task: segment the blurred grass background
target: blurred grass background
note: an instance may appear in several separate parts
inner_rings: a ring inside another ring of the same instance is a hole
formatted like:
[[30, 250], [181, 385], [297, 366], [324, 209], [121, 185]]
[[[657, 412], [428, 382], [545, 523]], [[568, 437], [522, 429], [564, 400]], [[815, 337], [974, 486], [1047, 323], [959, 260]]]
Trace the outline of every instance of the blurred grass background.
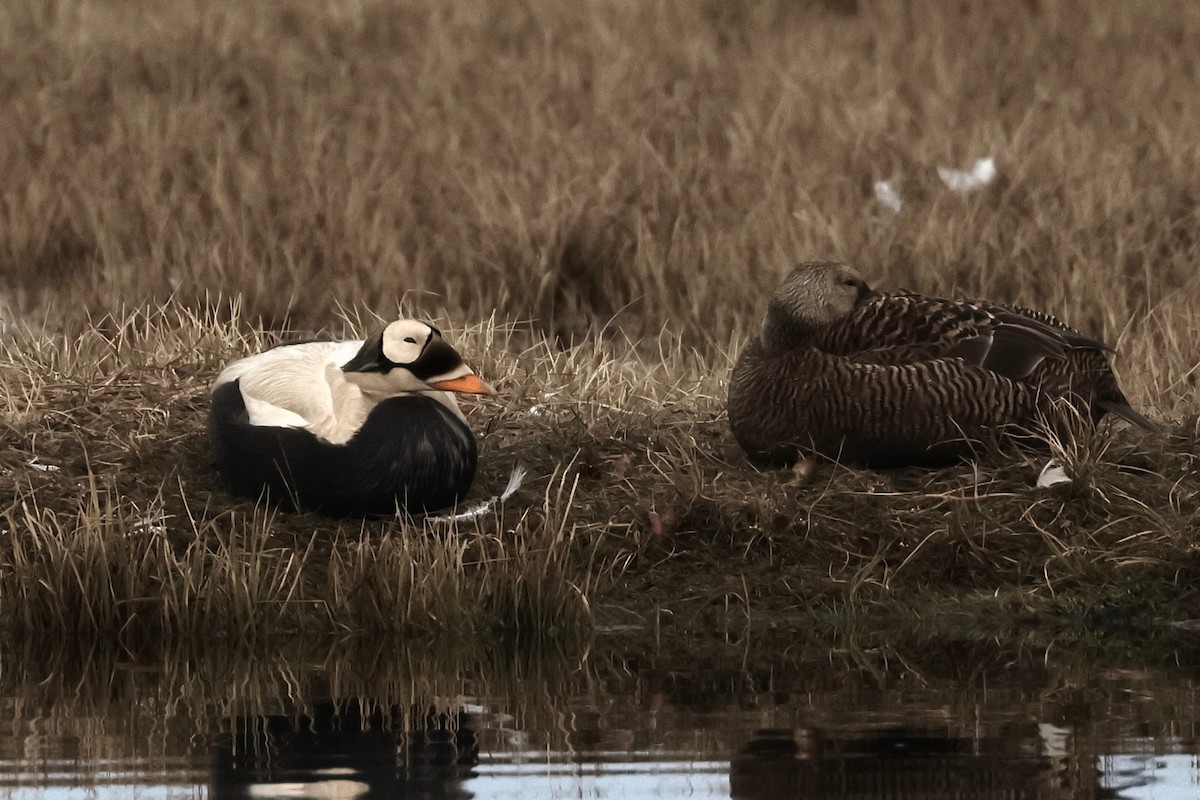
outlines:
[[[243, 297], [244, 316], [270, 328], [327, 326], [339, 305], [390, 313], [398, 300], [467, 323], [497, 311], [499, 319], [526, 320], [563, 343], [605, 330], [636, 338], [666, 329], [713, 355], [757, 322], [766, 294], [797, 259], [852, 260], [877, 284], [963, 292], [1044, 307], [1133, 354], [1134, 400], [1170, 412], [1193, 393], [1185, 381], [1200, 360], [1196, 267], [1200, 260], [1200, 5], [1186, 0], [1116, 3], [1046, 0], [997, 4], [875, 0], [500, 2], [274, 0], [254, 3], [14, 0], [0, 8], [0, 103], [8, 120], [0, 128], [0, 286], [10, 315], [69, 329], [91, 315], [171, 297], [196, 308], [217, 295]], [[962, 167], [994, 155], [1000, 177], [985, 190], [965, 197], [945, 190], [935, 167]], [[896, 216], [875, 201], [872, 184], [887, 179], [907, 201]]]

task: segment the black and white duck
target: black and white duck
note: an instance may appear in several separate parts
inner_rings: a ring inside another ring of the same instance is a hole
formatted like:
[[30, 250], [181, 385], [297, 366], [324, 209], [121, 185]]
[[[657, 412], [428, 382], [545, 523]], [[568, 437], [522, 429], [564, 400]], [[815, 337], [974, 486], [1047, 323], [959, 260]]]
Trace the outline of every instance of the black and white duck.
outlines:
[[477, 444], [453, 393], [494, 394], [433, 325], [415, 319], [393, 321], [367, 341], [311, 341], [282, 345], [227, 364], [213, 386], [210, 427], [216, 465], [229, 489], [240, 496], [266, 499], [288, 510], [313, 510], [340, 517], [429, 511], [453, 505], [469, 491], [477, 465]]
[[770, 299], [762, 328], [741, 353], [731, 375], [728, 398], [729, 423], [737, 441], [755, 462], [786, 465], [813, 453], [848, 464], [879, 467], [946, 464], [971, 454], [977, 443], [1003, 432], [1029, 428], [1062, 412], [1064, 401], [1095, 422], [1108, 412], [1154, 432], [1159, 426], [1132, 408], [1118, 386], [1107, 356], [1110, 348], [1041, 311], [979, 300], [947, 299], [904, 291], [874, 292], [853, 268], [840, 263], [808, 262], [793, 270]]

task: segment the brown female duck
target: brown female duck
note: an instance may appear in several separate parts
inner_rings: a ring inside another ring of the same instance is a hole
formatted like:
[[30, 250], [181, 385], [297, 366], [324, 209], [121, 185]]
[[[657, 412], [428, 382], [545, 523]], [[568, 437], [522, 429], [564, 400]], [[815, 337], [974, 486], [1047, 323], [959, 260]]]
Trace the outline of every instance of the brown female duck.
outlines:
[[1061, 411], [1064, 401], [1096, 421], [1109, 412], [1151, 431], [1159, 427], [1129, 406], [1108, 363], [1106, 346], [1043, 312], [985, 301], [943, 299], [905, 291], [873, 292], [853, 268], [839, 263], [809, 262], [794, 269], [770, 300], [762, 329], [741, 354], [730, 378], [728, 409], [731, 428], [739, 444], [758, 463], [788, 464], [811, 452], [845, 463], [878, 467], [913, 465], [936, 466], [969, 456], [977, 443], [1004, 431], [1027, 429]]

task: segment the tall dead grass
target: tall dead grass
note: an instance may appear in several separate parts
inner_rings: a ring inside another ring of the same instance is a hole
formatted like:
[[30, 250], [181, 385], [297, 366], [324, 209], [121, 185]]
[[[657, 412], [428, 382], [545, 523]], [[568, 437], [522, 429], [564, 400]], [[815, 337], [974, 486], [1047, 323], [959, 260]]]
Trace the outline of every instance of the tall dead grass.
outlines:
[[[726, 371], [664, 334], [652, 358], [635, 354], [629, 345], [597, 338], [564, 350], [521, 329], [489, 322], [448, 335], [500, 394], [467, 409], [483, 445], [475, 498], [497, 493], [517, 464], [529, 468], [527, 483], [503, 506], [471, 520], [410, 519], [339, 523], [309, 515], [270, 514], [224, 492], [213, 469], [205, 431], [208, 389], [222, 353], [266, 346], [274, 337], [248, 333], [235, 305], [197, 315], [177, 303], [97, 323], [72, 339], [28, 334], [0, 342], [0, 418], [13, 445], [0, 458], [0, 566], [0, 616], [12, 632], [68, 631], [154, 641], [205, 635], [272, 638], [302, 630], [334, 634], [486, 636], [521, 640], [570, 639], [594, 623], [658, 627], [666, 618], [714, 630], [812, 616], [845, 603], [919, 604], [930, 598], [983, 592], [1034, 604], [1093, 603], [1141, 584], [1141, 599], [1158, 605], [1188, 594], [1198, 577], [1192, 542], [1200, 523], [1200, 430], [1184, 424], [1158, 439], [1111, 427], [1048, 438], [1048, 453], [984, 452], [979, 463], [945, 471], [876, 473], [824, 467], [811, 477], [751, 469], [728, 435], [722, 409]], [[1032, 487], [1047, 454], [1062, 463], [1073, 482], [1047, 491]]]
[[[0, 421], [8, 447], [0, 453], [0, 604], [7, 620], [179, 633], [227, 620], [229, 629], [430, 630], [560, 631], [594, 617], [597, 597], [646, 624], [668, 606], [703, 624], [725, 624], [714, 608], [797, 615], [814, 603], [842, 603], [1004, 587], [1033, 602], [1084, 585], [1115, 597], [1142, 579], [1177, 597], [1196, 568], [1188, 538], [1197, 527], [1200, 212], [1198, 208], [1200, 7], [1185, 1], [1096, 4], [1064, 0], [1013, 5], [871, 2], [478, 3], [411, 2], [125, 3], [108, 0], [17, 1], [0, 6], [5, 125], [0, 126]], [[1169, 437], [1059, 447], [1079, 478], [1070, 489], [1031, 493], [1039, 464], [1011, 455], [967, 473], [867, 474], [825, 469], [810, 484], [749, 469], [726, 435], [721, 403], [731, 359], [760, 318], [764, 297], [794, 261], [817, 256], [855, 261], [875, 284], [979, 295], [1046, 308], [1118, 347], [1121, 382], [1137, 407], [1172, 424]], [[532, 479], [504, 511], [446, 534], [386, 521], [339, 527], [315, 518], [260, 515], [219, 490], [203, 433], [208, 384], [222, 362], [310, 328], [358, 334], [399, 307], [442, 322], [502, 399], [468, 409], [484, 445], [478, 494], [497, 491], [516, 462], [528, 464]], [[941, 185], [936, 167], [965, 165], [994, 155], [1000, 176], [985, 189], [962, 196]], [[878, 204], [872, 185], [888, 179], [906, 201], [898, 215]], [[150, 538], [131, 535], [141, 519], [158, 520]]]
[[[586, 553], [591, 545], [576, 543], [573, 469], [546, 459], [535, 492], [507, 514], [503, 508], [469, 520], [412, 519], [339, 525], [319, 517], [279, 515], [243, 502], [230, 504], [212, 469], [204, 425], [214, 352], [264, 347], [270, 338], [246, 333], [236, 304], [198, 314], [173, 304], [98, 321], [72, 339], [24, 333], [0, 342], [0, 418], [15, 444], [0, 460], [0, 610], [7, 632], [34, 636], [48, 630], [152, 642], [206, 635], [251, 638], [297, 633], [447, 634], [458, 637], [571, 640], [589, 627], [593, 575]], [[468, 341], [495, 342], [511, 335], [488, 324], [465, 334]], [[498, 483], [518, 461], [507, 459], [484, 469]], [[526, 366], [561, 368], [562, 360], [532, 358]], [[522, 355], [502, 346], [495, 360], [519, 360]]]

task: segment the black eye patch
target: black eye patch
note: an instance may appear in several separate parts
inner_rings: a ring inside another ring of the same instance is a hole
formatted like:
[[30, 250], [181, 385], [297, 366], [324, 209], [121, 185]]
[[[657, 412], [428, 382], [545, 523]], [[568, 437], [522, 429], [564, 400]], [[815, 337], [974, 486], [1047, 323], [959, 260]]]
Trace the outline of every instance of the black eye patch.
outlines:
[[409, 370], [418, 378], [425, 380], [447, 373], [461, 366], [462, 360], [458, 353], [449, 345], [442, 340], [437, 340], [429, 342], [419, 358], [409, 366]]

